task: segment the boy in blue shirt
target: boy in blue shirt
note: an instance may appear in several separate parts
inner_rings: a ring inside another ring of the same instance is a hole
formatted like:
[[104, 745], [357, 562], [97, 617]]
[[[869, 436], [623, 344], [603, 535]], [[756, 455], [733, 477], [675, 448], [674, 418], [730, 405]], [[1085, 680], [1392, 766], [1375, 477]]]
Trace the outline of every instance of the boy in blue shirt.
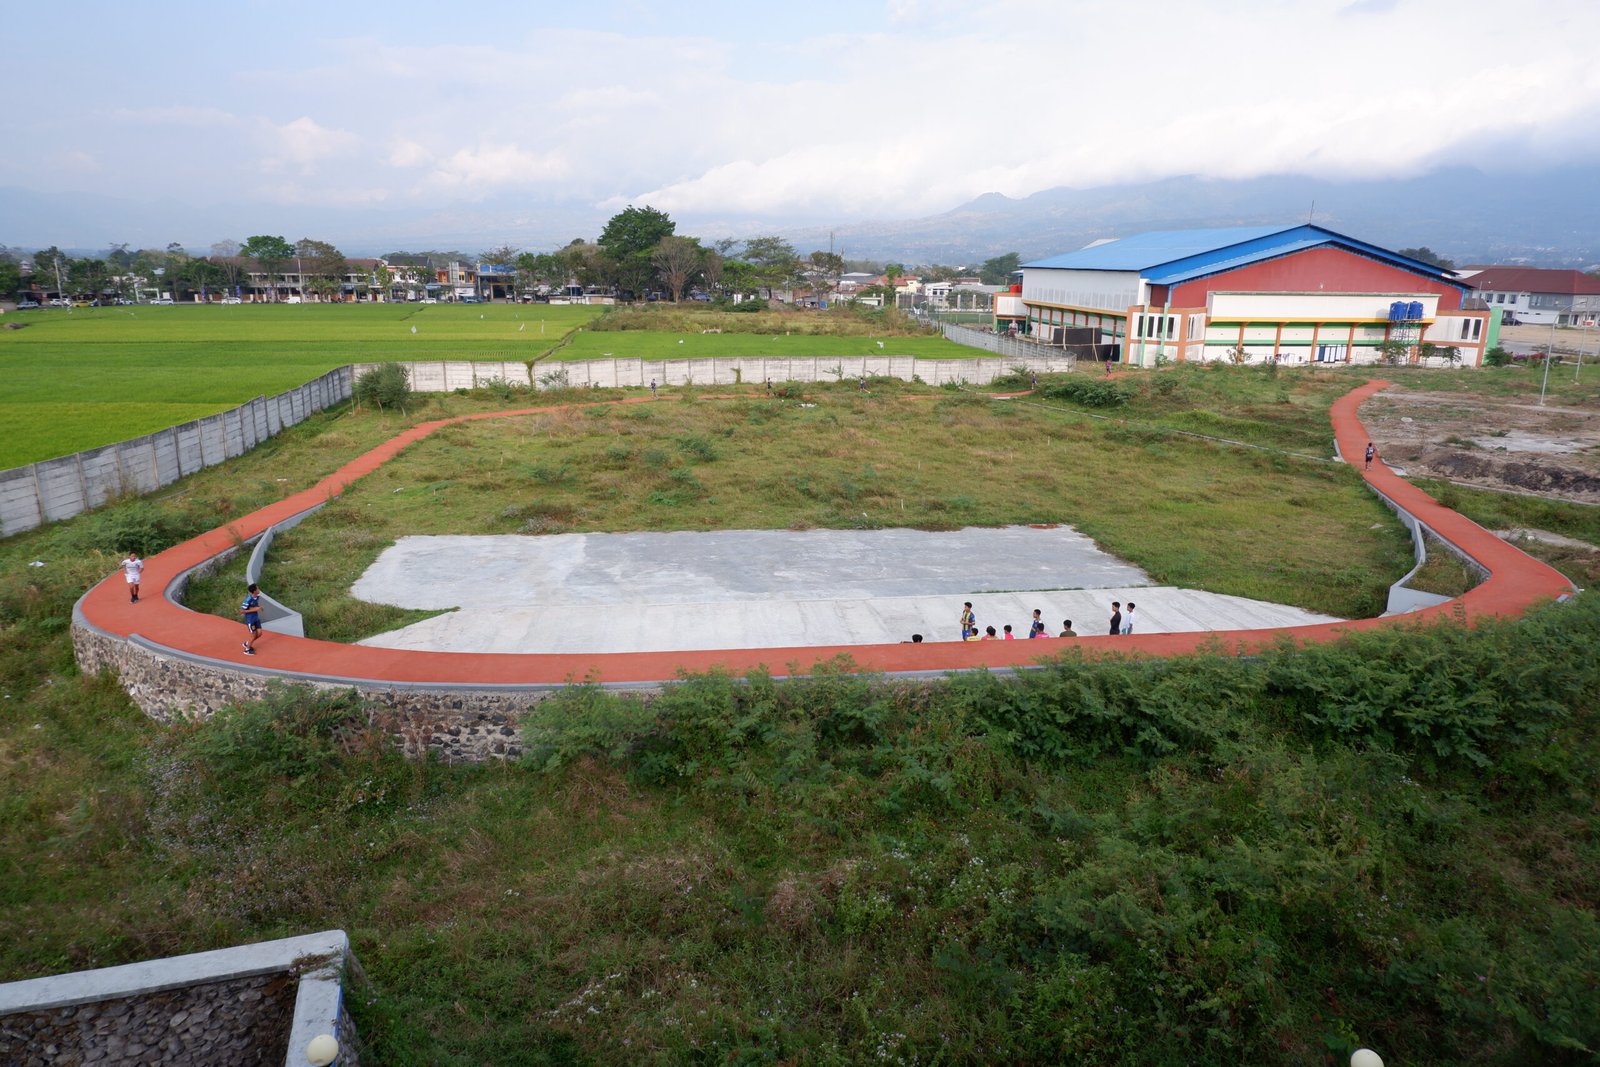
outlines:
[[246, 655], [256, 656], [254, 645], [261, 632], [260, 601], [259, 587], [255, 582], [247, 586], [247, 595], [240, 608], [249, 636], [243, 644], [243, 650]]

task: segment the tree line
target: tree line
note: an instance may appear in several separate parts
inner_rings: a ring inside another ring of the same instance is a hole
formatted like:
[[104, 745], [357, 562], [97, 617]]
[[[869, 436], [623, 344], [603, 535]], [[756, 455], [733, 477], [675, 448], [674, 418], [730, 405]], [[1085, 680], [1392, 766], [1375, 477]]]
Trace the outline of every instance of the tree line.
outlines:
[[[709, 242], [676, 233], [676, 223], [662, 210], [629, 206], [609, 219], [596, 240], [578, 238], [553, 251], [537, 252], [504, 245], [473, 255], [456, 251], [390, 252], [356, 287], [359, 293], [370, 289], [386, 293], [398, 285], [414, 290], [434, 281], [434, 272], [454, 262], [486, 264], [513, 274], [519, 294], [548, 293], [574, 285], [640, 299], [655, 295], [678, 303], [691, 293], [707, 298], [796, 286], [829, 293], [847, 270], [886, 275], [886, 289], [911, 272], [903, 264], [845, 259], [834, 252], [817, 250], [802, 256], [788, 240], [772, 235]], [[27, 278], [34, 289], [83, 295], [130, 297], [143, 287], [178, 293], [234, 292], [248, 282], [252, 264], [275, 280], [293, 264], [303, 291], [327, 297], [349, 284], [350, 263], [335, 245], [306, 237], [293, 243], [277, 235], [252, 235], [243, 241], [225, 240], [212, 244], [209, 256], [193, 255], [180, 244], [134, 250], [117, 243], [102, 255], [74, 257], [53, 246], [31, 254], [0, 245], [0, 293], [21, 292]], [[917, 269], [918, 276], [938, 282], [976, 272], [985, 284], [1005, 284], [1020, 262], [1017, 252], [987, 259], [978, 269], [939, 265]]]

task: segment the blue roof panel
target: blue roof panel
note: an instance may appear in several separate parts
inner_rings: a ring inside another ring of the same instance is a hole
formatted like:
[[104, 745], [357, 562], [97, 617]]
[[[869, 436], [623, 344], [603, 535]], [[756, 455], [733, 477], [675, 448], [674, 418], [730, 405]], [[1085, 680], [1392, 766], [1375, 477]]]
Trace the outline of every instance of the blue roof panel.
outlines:
[[1288, 226], [1240, 227], [1151, 232], [1024, 264], [1025, 268], [1137, 271], [1150, 284], [1170, 285], [1330, 243], [1447, 283], [1460, 285], [1448, 271], [1311, 224]]
[[1156, 266], [1283, 232], [1292, 227], [1274, 226], [1258, 226], [1164, 231], [1155, 231], [1105, 243], [1024, 264], [1023, 267], [1105, 270], [1143, 271]]

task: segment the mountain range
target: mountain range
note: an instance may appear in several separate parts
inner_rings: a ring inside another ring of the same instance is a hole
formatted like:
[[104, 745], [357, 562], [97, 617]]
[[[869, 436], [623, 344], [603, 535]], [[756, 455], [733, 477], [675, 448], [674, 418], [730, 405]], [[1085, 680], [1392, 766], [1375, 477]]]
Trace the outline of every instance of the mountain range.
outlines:
[[942, 214], [924, 218], [792, 231], [787, 236], [802, 251], [830, 246], [851, 258], [897, 259], [909, 264], [970, 264], [1012, 250], [1026, 261], [1080, 248], [1092, 241], [1148, 231], [1200, 227], [1302, 223], [1306, 221], [1392, 249], [1425, 246], [1457, 262], [1512, 263], [1586, 269], [1600, 263], [1600, 166], [1566, 168], [1524, 175], [1490, 174], [1468, 168], [1451, 168], [1408, 179], [1337, 181], [1300, 176], [1273, 176], [1231, 181], [1184, 176], [1143, 183], [1085, 189], [1055, 188], [1017, 199], [991, 192]]
[[[1338, 180], [1292, 175], [1223, 180], [1192, 176], [1082, 189], [1058, 187], [1016, 199], [992, 192], [934, 216], [829, 225], [774, 215], [760, 218], [688, 212], [677, 215], [678, 232], [706, 239], [774, 234], [787, 238], [802, 254], [831, 248], [851, 259], [968, 265], [1014, 250], [1025, 261], [1079, 248], [1092, 241], [1157, 229], [1311, 222], [1393, 249], [1424, 246], [1459, 263], [1484, 262], [1588, 268], [1600, 263], [1600, 165], [1577, 165], [1516, 175], [1454, 166], [1403, 179]], [[232, 203], [135, 202], [113, 198], [0, 187], [0, 243], [29, 251], [54, 244], [76, 254], [98, 253], [114, 242], [162, 247], [173, 240], [200, 254], [221, 237], [268, 233], [333, 241], [348, 255], [378, 255], [398, 249], [459, 249], [471, 252], [507, 244], [543, 251], [598, 234], [610, 213], [584, 201], [532, 202], [521, 196], [417, 211], [380, 205], [310, 208]]]

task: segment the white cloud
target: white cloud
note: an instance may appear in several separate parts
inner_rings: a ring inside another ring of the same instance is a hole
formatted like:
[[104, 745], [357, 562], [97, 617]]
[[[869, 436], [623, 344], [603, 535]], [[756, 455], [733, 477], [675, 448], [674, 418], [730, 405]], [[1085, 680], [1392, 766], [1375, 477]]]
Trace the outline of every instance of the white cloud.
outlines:
[[319, 162], [348, 152], [357, 144], [358, 138], [349, 132], [322, 126], [310, 117], [304, 116], [281, 125], [268, 125], [269, 155], [262, 162], [271, 168], [288, 164], [298, 168], [301, 173], [311, 173]]
[[400, 138], [393, 142], [388, 158], [388, 165], [399, 168], [410, 168], [424, 165], [433, 161], [433, 154], [424, 146], [410, 139]]
[[[1491, 32], [1504, 0], [1153, 0], [1137, 6], [1121, 0], [820, 0], [777, 21], [754, 12], [685, 21], [649, 6], [566, 8], [558, 20], [543, 5], [509, 6], [479, 26], [442, 28], [419, 18], [370, 23], [354, 11], [266, 27], [230, 8], [186, 30], [184, 80], [163, 69], [127, 70], [109, 107], [104, 85], [63, 83], [57, 108], [76, 117], [70, 126], [15, 109], [0, 121], [9, 151], [0, 166], [7, 183], [205, 202], [260, 183], [270, 196], [328, 205], [365, 200], [435, 212], [509, 191], [610, 206], [648, 202], [673, 213], [848, 220], [926, 215], [990, 190], [1018, 197], [1063, 184], [1078, 187], [1183, 174], [1235, 177], [1291, 172], [1343, 177], [1412, 174], [1443, 161], [1495, 168], [1596, 158], [1592, 132], [1600, 123], [1600, 66], [1592, 61], [1593, 0], [1522, 0], [1520, 24], [1540, 27], [1538, 47], [1504, 47]], [[108, 49], [136, 50], [156, 33], [131, 13], [111, 30], [96, 22]], [[24, 55], [14, 81], [53, 86], [47, 66]], [[230, 43], [245, 32], [262, 37], [247, 63]]]
[[497, 187], [529, 184], [564, 174], [567, 166], [558, 153], [537, 154], [508, 143], [459, 150], [440, 160], [430, 175], [430, 182], [435, 186], [452, 188], [471, 194]]

